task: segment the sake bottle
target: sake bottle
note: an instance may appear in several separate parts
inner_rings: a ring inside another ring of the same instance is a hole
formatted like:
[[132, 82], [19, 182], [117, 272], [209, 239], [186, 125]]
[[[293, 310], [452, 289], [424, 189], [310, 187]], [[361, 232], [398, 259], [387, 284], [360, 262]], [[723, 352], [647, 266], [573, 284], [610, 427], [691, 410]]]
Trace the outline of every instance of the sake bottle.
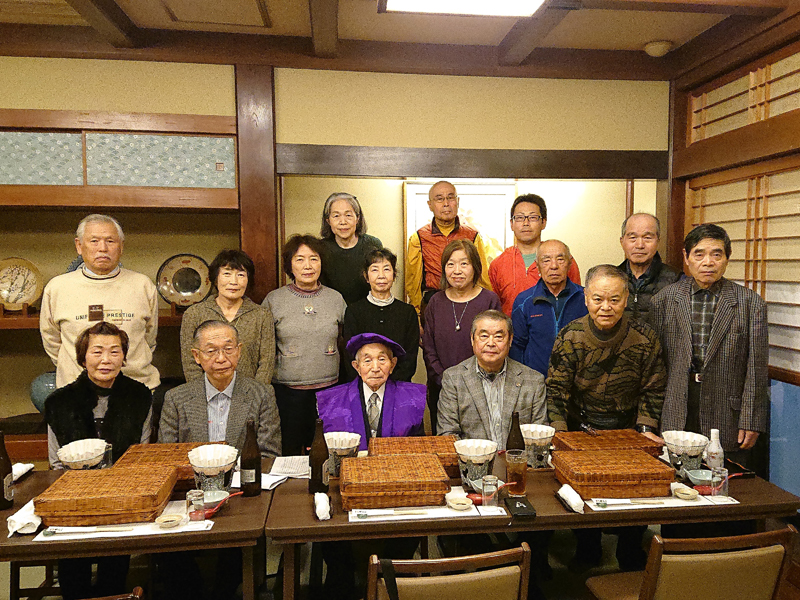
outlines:
[[718, 429], [711, 429], [710, 433], [711, 440], [706, 450], [707, 454], [706, 462], [709, 468], [724, 468], [724, 452], [720, 442]]
[[525, 450], [525, 444], [520, 425], [519, 416], [519, 412], [515, 411], [512, 414], [512, 419], [509, 434], [506, 443], [506, 450]]
[[3, 432], [0, 430], [0, 479], [2, 482], [2, 496], [0, 496], [0, 510], [8, 509], [12, 507], [13, 503], [13, 485], [12, 464], [6, 449]]
[[309, 488], [309, 493], [327, 492], [329, 479], [328, 466], [329, 450], [324, 436], [323, 427], [323, 421], [317, 418], [314, 437], [309, 454], [310, 471]]
[[246, 435], [241, 455], [240, 475], [241, 479], [241, 489], [245, 497], [261, 495], [261, 454], [258, 445], [255, 424], [253, 419], [248, 419], [246, 426]]

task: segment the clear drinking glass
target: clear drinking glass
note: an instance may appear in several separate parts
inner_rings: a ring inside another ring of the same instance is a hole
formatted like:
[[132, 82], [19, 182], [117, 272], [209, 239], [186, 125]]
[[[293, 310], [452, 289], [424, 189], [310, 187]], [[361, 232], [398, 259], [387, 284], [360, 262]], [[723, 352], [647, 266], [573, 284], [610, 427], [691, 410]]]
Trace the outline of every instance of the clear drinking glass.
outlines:
[[711, 496], [729, 496], [728, 481], [729, 477], [727, 468], [712, 468], [711, 485]]
[[506, 466], [507, 474], [506, 481], [509, 485], [506, 489], [508, 492], [509, 496], [526, 496], [527, 453], [523, 450], [506, 450]]
[[493, 475], [486, 475], [482, 477], [482, 506], [491, 506], [495, 507], [499, 506], [498, 495], [498, 478]]

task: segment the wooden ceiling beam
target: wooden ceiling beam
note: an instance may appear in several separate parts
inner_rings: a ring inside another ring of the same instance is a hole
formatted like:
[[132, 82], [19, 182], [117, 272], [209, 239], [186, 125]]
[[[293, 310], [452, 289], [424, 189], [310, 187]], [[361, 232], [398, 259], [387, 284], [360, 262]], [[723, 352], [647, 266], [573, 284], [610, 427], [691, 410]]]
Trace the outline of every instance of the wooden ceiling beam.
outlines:
[[141, 45], [143, 37], [143, 33], [120, 7], [112, 0], [66, 0], [68, 4], [88, 22], [90, 26], [102, 36], [105, 41], [118, 48], [132, 48]]
[[315, 56], [323, 58], [332, 58], [337, 56], [338, 48], [338, 0], [309, 0], [309, 6], [313, 46]]
[[321, 58], [313, 56], [310, 38], [299, 37], [166, 31], [150, 31], [150, 46], [137, 49], [111, 48], [91, 29], [83, 27], [61, 27], [6, 25], [0, 24], [0, 55], [36, 57], [86, 58], [220, 64], [259, 64], [279, 67], [395, 73], [465, 75], [499, 77], [545, 77], [549, 78], [664, 81], [670, 78], [669, 64], [662, 59], [654, 59], [639, 51], [578, 50], [537, 47], [525, 63], [515, 66], [498, 66], [496, 46], [469, 46], [340, 40], [336, 58]]
[[500, 65], [519, 65], [539, 46], [546, 37], [565, 17], [569, 13], [569, 9], [556, 8], [545, 6], [532, 16], [518, 20], [498, 46], [498, 61]]
[[773, 16], [779, 13], [790, 5], [789, 0], [698, 0], [692, 1], [670, 0], [581, 0], [582, 8], [591, 9], [616, 10], [657, 11], [696, 13], [703, 13], [758, 16]]

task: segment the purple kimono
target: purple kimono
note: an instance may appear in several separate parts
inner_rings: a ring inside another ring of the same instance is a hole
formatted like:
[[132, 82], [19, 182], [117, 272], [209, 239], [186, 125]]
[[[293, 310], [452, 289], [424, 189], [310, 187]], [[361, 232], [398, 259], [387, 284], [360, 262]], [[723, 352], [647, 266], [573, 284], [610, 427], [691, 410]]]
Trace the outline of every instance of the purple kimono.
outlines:
[[[386, 383], [382, 409], [380, 437], [402, 437], [411, 434], [416, 430], [421, 430], [426, 404], [426, 389], [425, 385], [392, 380], [388, 379]], [[358, 378], [352, 382], [317, 392], [317, 402], [319, 415], [323, 422], [325, 432], [336, 431], [344, 431], [361, 434], [360, 450], [368, 450], [368, 437], [365, 424], [363, 404], [359, 388], [362, 384], [362, 379]]]

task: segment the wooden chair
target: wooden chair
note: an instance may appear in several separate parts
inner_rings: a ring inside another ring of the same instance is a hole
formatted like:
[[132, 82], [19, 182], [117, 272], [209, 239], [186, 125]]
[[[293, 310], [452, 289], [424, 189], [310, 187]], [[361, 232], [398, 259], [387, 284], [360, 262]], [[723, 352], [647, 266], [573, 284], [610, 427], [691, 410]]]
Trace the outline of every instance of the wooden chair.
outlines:
[[142, 587], [136, 586], [132, 592], [120, 595], [101, 597], [103, 598], [94, 598], [88, 600], [141, 600], [144, 593]]
[[664, 539], [659, 536], [653, 538], [645, 571], [621, 573], [591, 577], [585, 583], [595, 600], [665, 600], [689, 595], [708, 600], [775, 600], [778, 596], [778, 588], [786, 576], [791, 558], [793, 541], [798, 531], [790, 525], [785, 529], [749, 535], [717, 538], [687, 539]]
[[[397, 575], [396, 584], [400, 600], [463, 600], [467, 598], [490, 598], [494, 600], [525, 600], [527, 597], [531, 550], [527, 543], [522, 543], [521, 547], [508, 550], [470, 556], [442, 559], [389, 561]], [[390, 600], [387, 588], [383, 566], [377, 556], [369, 557], [366, 600]], [[427, 577], [419, 577], [423, 574], [431, 575]], [[378, 578], [382, 573], [385, 578]]]

